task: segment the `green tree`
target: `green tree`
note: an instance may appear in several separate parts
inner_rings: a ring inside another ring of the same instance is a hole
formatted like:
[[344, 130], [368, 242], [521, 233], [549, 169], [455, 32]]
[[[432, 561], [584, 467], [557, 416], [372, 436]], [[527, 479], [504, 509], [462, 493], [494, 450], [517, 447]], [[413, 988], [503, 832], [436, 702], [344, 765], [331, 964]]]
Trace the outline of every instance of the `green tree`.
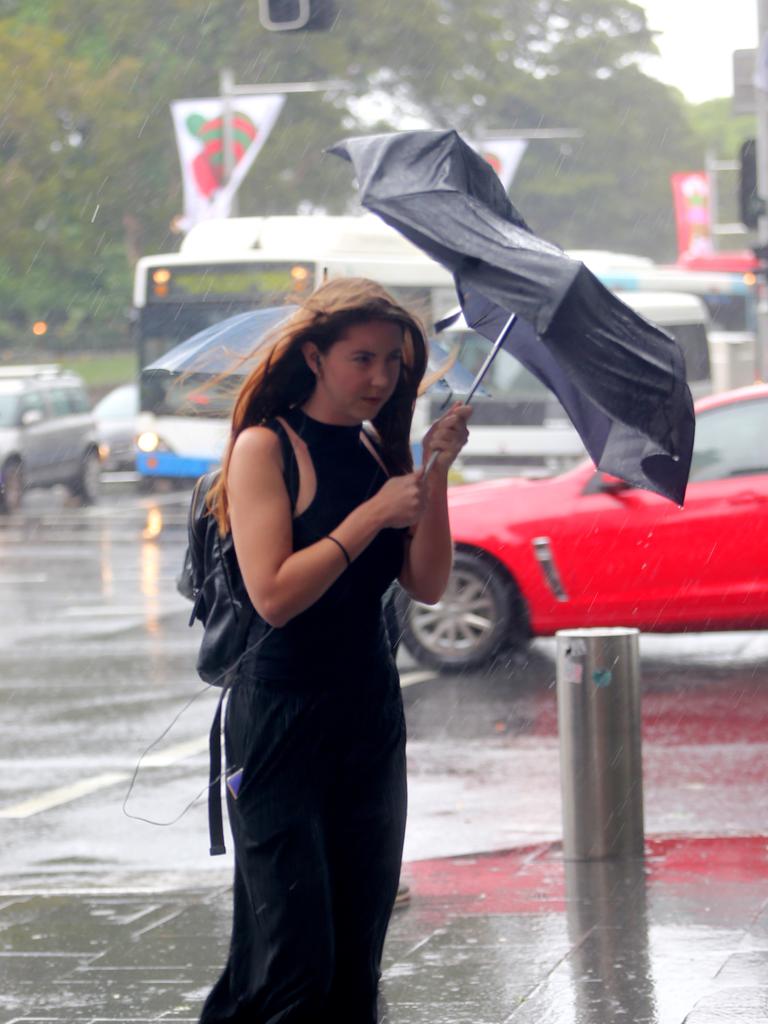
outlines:
[[751, 115], [735, 115], [732, 111], [732, 100], [728, 98], [721, 98], [689, 106], [687, 112], [689, 124], [702, 153], [709, 152], [718, 159], [731, 160], [737, 159], [741, 145], [746, 138], [755, 137], [756, 128], [755, 117]]
[[0, 126], [0, 208], [9, 242], [0, 260], [0, 294], [5, 312], [5, 337], [46, 312], [73, 341], [88, 334], [110, 341], [126, 337], [131, 264], [140, 253], [177, 247], [169, 225], [182, 208], [181, 183], [168, 104], [176, 98], [217, 95], [219, 69], [231, 67], [239, 83], [343, 78], [349, 85], [335, 94], [290, 96], [275, 129], [244, 184], [239, 198], [241, 214], [355, 209], [357, 200], [349, 169], [322, 151], [345, 134], [410, 125], [454, 126], [473, 139], [492, 129], [562, 127], [578, 133], [577, 139], [531, 143], [513, 188], [513, 198], [536, 230], [565, 246], [618, 248], [665, 257], [675, 248], [668, 174], [699, 160], [701, 145], [679, 94], [642, 74], [632, 61], [655, 48], [641, 7], [626, 0], [452, 0], [391, 0], [372, 11], [369, 5], [339, 0], [340, 16], [332, 33], [265, 33], [246, 0], [78, 0], [6, 0], [0, 20], [0, 74], [8, 83]]
[[604, 78], [596, 78], [590, 83], [581, 83], [562, 71], [549, 97], [550, 111], [560, 110], [561, 123], [582, 133], [579, 138], [560, 145], [533, 145], [517, 182], [532, 221], [539, 231], [566, 247], [585, 247], [641, 253], [659, 259], [673, 258], [676, 249], [670, 182], [671, 173], [696, 162], [696, 148], [686, 123], [684, 105], [675, 94], [629, 65]]
[[5, 227], [3, 252], [0, 256], [0, 296], [5, 319], [0, 329], [5, 338], [37, 318], [48, 318], [58, 333], [83, 339], [90, 331], [126, 333], [131, 268], [124, 249], [124, 217], [142, 193], [126, 171], [125, 134], [139, 136], [144, 111], [126, 108], [125, 97], [136, 74], [136, 63], [130, 57], [109, 63], [97, 77], [89, 60], [68, 54], [68, 36], [40, 22], [8, 19], [0, 25], [0, 79], [12, 83], [4, 95], [0, 141], [0, 213]]
[[[698, 155], [697, 168], [704, 168], [708, 158], [722, 163], [738, 163], [741, 145], [746, 139], [755, 137], [756, 124], [754, 115], [733, 115], [731, 98], [721, 98], [688, 107], [688, 120], [696, 140]], [[720, 224], [738, 224], [740, 220], [739, 201], [739, 170], [722, 168], [714, 170], [717, 196], [716, 218]], [[722, 234], [718, 239], [718, 249], [743, 249], [754, 243], [754, 235], [738, 231], [732, 234]]]

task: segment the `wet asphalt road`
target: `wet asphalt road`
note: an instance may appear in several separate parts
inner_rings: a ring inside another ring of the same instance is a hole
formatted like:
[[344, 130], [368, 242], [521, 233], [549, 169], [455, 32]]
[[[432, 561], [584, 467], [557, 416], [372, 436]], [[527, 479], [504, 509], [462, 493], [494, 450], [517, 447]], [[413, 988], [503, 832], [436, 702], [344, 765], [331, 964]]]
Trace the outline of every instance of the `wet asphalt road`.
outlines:
[[[122, 485], [106, 488], [101, 504], [88, 510], [69, 506], [61, 493], [30, 493], [21, 514], [0, 521], [0, 767], [0, 889], [5, 891], [142, 886], [172, 888], [221, 883], [230, 876], [230, 858], [208, 858], [205, 804], [199, 797], [206, 787], [207, 733], [217, 693], [203, 690], [193, 671], [198, 632], [187, 627], [189, 604], [174, 591], [185, 542], [185, 493], [142, 497]], [[401, 658], [409, 734], [410, 810], [406, 860], [462, 854], [557, 838], [561, 831], [552, 640], [537, 641], [527, 657], [467, 676], [439, 676]], [[645, 803], [647, 834], [744, 835], [768, 832], [768, 637], [742, 633], [642, 638]], [[163, 740], [145, 757], [127, 808], [133, 815], [167, 823], [192, 806], [176, 823], [165, 827], [128, 818], [121, 807], [139, 756], [160, 736]]]

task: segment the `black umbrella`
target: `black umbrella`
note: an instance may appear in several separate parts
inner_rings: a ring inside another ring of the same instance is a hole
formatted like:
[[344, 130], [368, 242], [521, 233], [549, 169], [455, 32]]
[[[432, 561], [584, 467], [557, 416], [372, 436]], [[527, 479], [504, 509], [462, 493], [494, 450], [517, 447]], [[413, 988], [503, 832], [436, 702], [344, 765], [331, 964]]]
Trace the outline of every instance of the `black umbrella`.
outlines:
[[353, 162], [363, 204], [453, 273], [465, 320], [487, 338], [501, 343], [558, 396], [595, 463], [602, 470], [682, 504], [689, 472], [694, 432], [693, 404], [685, 378], [684, 355], [674, 339], [642, 318], [606, 289], [581, 262], [570, 259], [560, 248], [534, 235], [506, 194], [493, 169], [452, 130], [404, 132], [347, 139], [329, 150]]

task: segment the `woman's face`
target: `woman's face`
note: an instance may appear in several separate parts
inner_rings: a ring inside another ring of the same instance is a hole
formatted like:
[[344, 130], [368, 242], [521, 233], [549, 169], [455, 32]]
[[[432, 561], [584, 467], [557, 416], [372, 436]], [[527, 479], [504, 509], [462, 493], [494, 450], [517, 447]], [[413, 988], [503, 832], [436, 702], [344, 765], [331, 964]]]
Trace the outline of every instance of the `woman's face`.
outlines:
[[373, 419], [393, 394], [400, 375], [403, 355], [403, 330], [398, 324], [387, 321], [373, 321], [352, 326], [323, 354], [309, 342], [305, 347], [305, 357], [316, 378], [316, 387], [305, 408], [311, 414], [332, 423], [351, 424]]

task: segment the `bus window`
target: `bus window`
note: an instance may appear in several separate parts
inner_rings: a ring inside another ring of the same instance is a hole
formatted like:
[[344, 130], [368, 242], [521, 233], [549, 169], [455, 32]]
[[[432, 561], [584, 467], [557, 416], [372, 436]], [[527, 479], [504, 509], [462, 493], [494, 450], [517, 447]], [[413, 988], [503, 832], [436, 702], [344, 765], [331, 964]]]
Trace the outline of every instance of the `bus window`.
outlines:
[[432, 290], [428, 287], [423, 287], [388, 285], [387, 289], [397, 301], [401, 303], [415, 316], [421, 320], [423, 324], [428, 326], [435, 317], [433, 302]]
[[140, 368], [150, 365], [173, 347], [212, 325], [239, 313], [298, 301], [313, 291], [315, 280], [315, 264], [286, 261], [253, 264], [191, 265], [150, 265], [136, 271], [144, 274], [143, 287], [146, 303], [138, 308], [137, 327], [137, 343]]
[[[506, 350], [502, 348], [489, 368], [484, 379], [484, 385], [494, 398], [520, 401], [537, 400], [548, 394], [546, 387], [515, 358]], [[456, 339], [460, 342], [459, 361], [473, 375], [478, 372], [492, 348], [492, 342], [472, 330], [454, 332], [447, 331], [439, 336], [442, 344], [450, 349]]]
[[[502, 348], [489, 368], [483, 382], [487, 395], [477, 395], [474, 400], [473, 426], [511, 425], [522, 426], [540, 425], [549, 419], [559, 408], [559, 403], [543, 383], [506, 350]], [[440, 343], [450, 350], [456, 342], [460, 345], [458, 359], [462, 366], [473, 375], [478, 372], [492, 348], [492, 342], [468, 328], [455, 331], [448, 330], [438, 336]], [[439, 415], [445, 403], [444, 397], [434, 394], [431, 399], [430, 410], [431, 419]]]
[[735, 332], [754, 331], [756, 326], [754, 312], [754, 301], [750, 295], [744, 295], [713, 293], [702, 293], [701, 297], [706, 304], [712, 323], [713, 329], [721, 331]]
[[711, 376], [711, 371], [708, 338], [705, 325], [698, 323], [689, 323], [664, 327], [666, 331], [674, 336], [683, 351], [686, 365], [686, 376], [690, 384], [701, 382], [709, 383]]

